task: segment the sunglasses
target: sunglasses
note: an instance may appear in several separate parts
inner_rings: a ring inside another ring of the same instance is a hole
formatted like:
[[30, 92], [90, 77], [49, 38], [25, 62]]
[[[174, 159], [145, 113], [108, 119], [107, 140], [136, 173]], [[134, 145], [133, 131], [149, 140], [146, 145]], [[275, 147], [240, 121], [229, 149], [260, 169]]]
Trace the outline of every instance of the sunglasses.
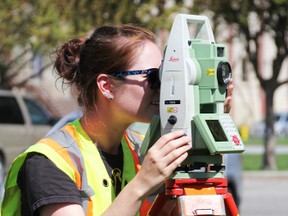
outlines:
[[122, 72], [118, 72], [110, 73], [108, 74], [115, 77], [123, 77], [127, 76], [134, 75], [146, 74], [147, 76], [148, 83], [150, 88], [153, 89], [159, 89], [160, 87], [159, 70], [158, 68], [150, 68], [152, 69], [138, 70], [134, 70]]

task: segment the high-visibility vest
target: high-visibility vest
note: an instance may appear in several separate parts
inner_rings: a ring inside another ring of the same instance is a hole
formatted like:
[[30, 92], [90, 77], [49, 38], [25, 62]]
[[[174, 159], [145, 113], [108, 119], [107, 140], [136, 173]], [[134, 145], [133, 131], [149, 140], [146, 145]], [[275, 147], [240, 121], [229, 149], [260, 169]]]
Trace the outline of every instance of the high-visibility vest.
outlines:
[[[41, 140], [15, 159], [8, 173], [5, 188], [5, 192], [2, 204], [1, 213], [6, 216], [12, 216], [21, 215], [21, 193], [17, 183], [17, 175], [28, 153], [33, 152], [41, 153], [51, 160], [54, 164], [71, 178], [77, 186], [80, 192], [82, 200], [82, 205], [86, 215], [90, 215], [97, 216], [102, 214], [111, 204], [115, 197], [114, 189], [112, 185], [112, 181], [107, 172], [98, 150], [95, 145], [83, 129], [78, 119], [45, 138]], [[135, 176], [140, 167], [138, 157], [131, 143], [131, 138], [125, 133], [121, 141], [124, 158], [124, 162], [122, 180], [122, 188]], [[140, 210], [141, 215], [145, 215], [151, 205], [145, 200]]]

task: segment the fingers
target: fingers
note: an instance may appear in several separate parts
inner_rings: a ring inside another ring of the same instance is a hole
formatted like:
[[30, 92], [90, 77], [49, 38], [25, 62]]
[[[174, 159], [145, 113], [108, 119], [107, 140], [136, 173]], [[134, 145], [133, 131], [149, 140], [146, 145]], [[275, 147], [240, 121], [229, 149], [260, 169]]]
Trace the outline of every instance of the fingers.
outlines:
[[227, 95], [224, 102], [224, 113], [229, 113], [231, 109], [232, 105], [232, 101], [233, 87], [234, 89], [233, 82], [233, 81], [232, 78], [228, 86], [227, 91]]
[[[184, 131], [176, 130], [178, 131], [173, 131], [162, 136], [156, 143], [153, 147], [156, 149], [161, 149], [168, 143], [174, 140], [184, 136], [185, 134]], [[186, 135], [185, 138], [186, 136], [188, 140], [189, 139]], [[187, 142], [190, 142], [191, 140], [190, 138], [190, 141]]]
[[163, 158], [164, 157], [166, 157], [167, 163], [166, 165], [170, 164], [173, 160], [186, 152], [191, 148], [191, 145], [189, 143], [191, 140], [191, 138], [187, 136], [181, 136], [181, 137], [174, 139], [168, 142], [163, 146], [161, 150]]
[[188, 155], [188, 150], [191, 149], [191, 145], [187, 143], [188, 144], [182, 145], [165, 156], [163, 161], [166, 166], [167, 171], [170, 172], [174, 171], [187, 157]]
[[149, 153], [152, 158], [157, 158], [157, 162], [156, 163], [163, 169], [162, 171], [166, 177], [170, 175], [176, 167], [182, 163], [186, 158], [188, 156], [187, 152], [191, 147], [192, 146], [188, 143], [191, 141], [191, 137], [185, 136], [183, 131], [173, 131], [173, 132], [163, 135], [155, 144], [151, 149], [150, 147]]
[[233, 97], [230, 96], [226, 97], [226, 98], [224, 102], [224, 113], [229, 113], [231, 109], [232, 105], [232, 98]]
[[231, 78], [229, 85], [228, 83], [227, 93], [227, 97], [231, 97], [233, 93], [234, 85], [233, 86], [233, 81]]

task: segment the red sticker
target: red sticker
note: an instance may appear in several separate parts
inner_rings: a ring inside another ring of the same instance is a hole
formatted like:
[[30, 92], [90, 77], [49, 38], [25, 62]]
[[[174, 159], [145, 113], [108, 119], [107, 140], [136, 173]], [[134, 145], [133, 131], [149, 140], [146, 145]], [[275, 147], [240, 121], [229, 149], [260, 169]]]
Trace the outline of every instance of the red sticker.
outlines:
[[232, 136], [232, 140], [236, 145], [240, 145], [240, 139], [235, 135]]

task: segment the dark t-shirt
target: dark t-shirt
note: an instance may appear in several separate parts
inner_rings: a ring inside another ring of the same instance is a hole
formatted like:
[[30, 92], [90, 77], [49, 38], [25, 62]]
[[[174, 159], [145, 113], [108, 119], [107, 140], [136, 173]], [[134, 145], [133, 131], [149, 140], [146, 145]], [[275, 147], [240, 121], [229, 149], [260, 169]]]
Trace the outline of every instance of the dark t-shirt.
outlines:
[[[79, 191], [75, 183], [51, 161], [41, 154], [35, 153], [29, 153], [26, 158], [19, 172], [18, 176], [17, 183], [21, 191], [21, 203], [22, 201], [21, 212], [22, 216], [26, 216], [39, 215], [39, 210], [41, 206], [58, 203], [70, 203], [81, 204], [81, 199]], [[121, 144], [117, 155], [112, 155], [99, 151], [108, 173], [111, 178], [117, 195], [121, 190], [121, 184], [123, 165], [123, 154]]]
[[105, 165], [107, 172], [112, 180], [112, 182], [116, 196], [120, 193], [121, 189], [122, 180], [123, 164], [123, 154], [122, 147], [120, 144], [118, 151], [119, 152], [115, 155], [112, 155], [104, 152], [98, 149], [102, 159]]

